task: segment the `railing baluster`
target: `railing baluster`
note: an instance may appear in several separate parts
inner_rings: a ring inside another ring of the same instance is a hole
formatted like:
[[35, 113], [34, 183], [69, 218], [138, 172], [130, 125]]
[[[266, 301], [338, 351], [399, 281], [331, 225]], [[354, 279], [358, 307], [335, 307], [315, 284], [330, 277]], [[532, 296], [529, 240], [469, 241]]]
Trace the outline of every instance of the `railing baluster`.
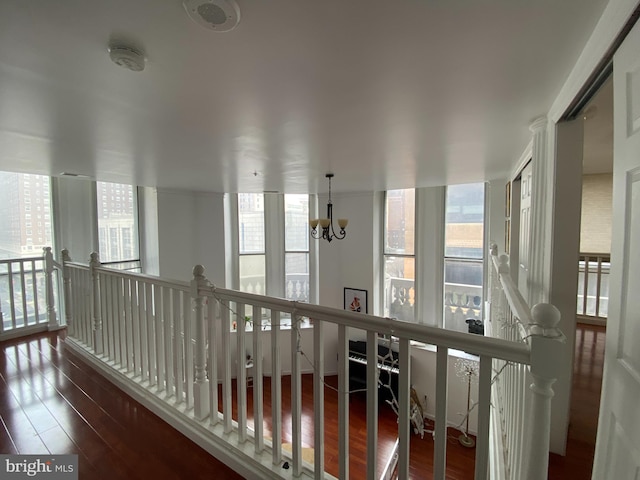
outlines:
[[324, 409], [324, 328], [323, 321], [319, 321], [314, 324], [313, 334], [314, 348], [314, 372], [313, 376], [314, 382], [313, 386], [314, 396], [314, 467], [315, 479], [319, 480], [324, 477], [325, 464], [324, 459], [324, 424], [325, 420]]
[[[245, 316], [246, 310], [245, 304], [239, 303], [236, 307], [236, 341], [237, 345], [236, 378], [237, 402], [238, 439], [240, 443], [246, 442], [247, 436], [247, 371], [246, 326]], [[254, 312], [253, 330], [255, 331], [255, 310]]]
[[301, 444], [302, 438], [301, 423], [302, 417], [301, 386], [301, 367], [299, 347], [299, 342], [298, 329], [293, 327], [300, 319], [292, 312], [291, 324], [292, 326], [290, 333], [291, 343], [291, 416], [293, 474], [296, 477], [301, 475], [302, 471], [302, 455]]
[[437, 346], [436, 377], [436, 407], [435, 432], [434, 461], [434, 480], [444, 480], [446, 473], [446, 454], [447, 432], [447, 397], [448, 365], [448, 347]]
[[489, 447], [490, 411], [491, 395], [492, 358], [481, 354], [480, 359], [479, 375], [477, 435], [475, 463], [475, 480], [483, 480], [487, 479], [488, 473]]
[[149, 369], [150, 371], [149, 360], [148, 333], [147, 304], [146, 283], [141, 280], [138, 284], [138, 314], [140, 325], [140, 360], [141, 376], [143, 380], [149, 380]]
[[410, 370], [411, 366], [410, 359], [410, 348], [409, 339], [402, 337], [399, 341], [399, 369], [400, 373], [399, 378], [398, 419], [399, 425], [398, 429], [399, 443], [398, 472], [398, 478], [409, 479], [410, 434], [411, 418], [410, 405]]
[[229, 433], [232, 429], [232, 402], [231, 369], [230, 334], [230, 305], [226, 302], [221, 302], [222, 321], [221, 324], [222, 350], [222, 391], [224, 432]]
[[596, 295], [595, 316], [599, 318], [600, 306], [601, 285], [602, 279], [602, 262], [603, 258], [600, 256], [597, 257], [596, 287]]
[[281, 337], [281, 311], [272, 311], [271, 348], [271, 359], [272, 365], [271, 388], [272, 418], [272, 460], [274, 465], [280, 465], [282, 458], [282, 416], [281, 359], [280, 347]]
[[132, 366], [134, 376], [141, 375], [141, 341], [140, 302], [140, 280], [132, 280], [130, 284], [131, 300], [132, 343], [133, 342], [131, 355], [132, 355]]
[[149, 385], [156, 385], [156, 375], [155, 350], [155, 318], [153, 302], [154, 294], [153, 284], [146, 282], [145, 285], [145, 311], [147, 331], [146, 339], [147, 341], [147, 355], [148, 373]]
[[213, 302], [213, 298], [209, 297], [207, 306], [209, 334], [209, 380], [210, 392], [209, 396], [210, 406], [210, 424], [214, 425], [219, 422], [218, 381], [218, 343], [220, 324], [220, 310], [218, 302]]
[[261, 453], [264, 448], [263, 417], [263, 359], [262, 336], [262, 308], [254, 304], [252, 307], [254, 317], [253, 330], [253, 401], [254, 423], [254, 445], [256, 453]]
[[173, 316], [173, 309], [171, 308], [172, 292], [170, 288], [165, 286], [163, 289], [163, 301], [164, 323], [164, 364], [166, 383], [165, 389], [167, 396], [172, 396], [174, 393], [174, 380], [173, 375], [174, 371], [173, 346], [173, 339], [172, 334], [174, 317]]
[[349, 478], [349, 374], [349, 361], [348, 357], [349, 335], [349, 329], [344, 325], [338, 325], [338, 412], [339, 436], [338, 440], [339, 462], [339, 478], [344, 479]]
[[377, 448], [378, 426], [378, 370], [377, 366], [378, 352], [378, 336], [376, 331], [367, 331], [367, 359], [370, 359], [367, 363], [367, 465], [367, 480], [376, 480], [377, 476]]
[[164, 390], [166, 377], [164, 357], [164, 315], [162, 299], [162, 287], [154, 284], [154, 296], [155, 318], [154, 326], [155, 334], [155, 358], [157, 373], [157, 391], [161, 391]]
[[7, 275], [9, 287], [10, 312], [11, 316], [11, 328], [15, 330], [17, 325], [16, 322], [15, 297], [13, 278], [12, 262], [7, 263], [8, 273]]
[[[184, 388], [183, 365], [183, 360], [182, 337], [183, 327], [181, 305], [181, 292], [176, 289], [172, 289], [172, 303], [173, 331], [172, 335], [174, 356], [173, 361], [173, 377], [174, 377], [176, 404], [182, 403], [183, 399]], [[213, 322], [209, 318], [209, 327], [211, 330]], [[209, 345], [209, 351], [213, 351], [210, 343]]]
[[26, 286], [24, 266], [24, 261], [21, 260], [19, 263], [20, 267], [20, 274], [19, 272], [20, 277], [21, 293], [21, 298], [23, 309], [23, 327], [27, 327], [29, 323], [27, 305]]
[[[55, 329], [56, 325], [56, 316], [53, 293], [52, 276], [47, 272], [45, 272], [45, 282], [47, 306], [47, 316], [50, 329]], [[31, 266], [31, 294], [33, 299], [35, 323], [40, 325], [40, 316], [38, 300], [37, 278], [36, 269], [36, 264], [35, 260], [31, 260], [30, 264]], [[51, 296], [49, 300], [49, 285], [51, 285]], [[53, 271], [53, 266], [51, 266], [51, 274]]]

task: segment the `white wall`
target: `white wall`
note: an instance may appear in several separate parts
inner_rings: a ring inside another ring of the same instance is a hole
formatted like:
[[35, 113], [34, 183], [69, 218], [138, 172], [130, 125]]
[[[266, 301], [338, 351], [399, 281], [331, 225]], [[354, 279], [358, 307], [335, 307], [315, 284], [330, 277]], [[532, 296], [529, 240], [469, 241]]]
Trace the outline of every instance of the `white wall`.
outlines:
[[[96, 194], [95, 183], [90, 180], [78, 178], [52, 177], [52, 200], [54, 211], [54, 231], [56, 248], [61, 251], [66, 248], [74, 261], [88, 263], [92, 252], [98, 251], [98, 244], [96, 210]], [[57, 257], [59, 252], [55, 252]]]
[[[323, 305], [342, 309], [344, 305], [344, 287], [368, 290], [368, 312], [372, 314], [380, 293], [373, 290], [376, 284], [374, 268], [375, 255], [374, 248], [375, 241], [372, 229], [373, 219], [376, 212], [375, 200], [379, 197], [372, 192], [332, 195], [334, 216], [349, 219], [346, 239], [329, 242], [322, 240], [311, 240], [319, 243], [319, 303]], [[327, 200], [326, 196], [319, 196], [318, 202], [321, 213]]]
[[162, 277], [189, 281], [192, 276], [192, 269], [197, 264], [202, 264], [205, 268], [205, 274], [210, 281], [220, 286], [225, 285], [224, 220], [224, 195], [195, 192], [166, 190], [158, 190], [157, 195], [158, 217], [158, 243], [159, 273]]
[[158, 212], [157, 191], [155, 188], [143, 187], [138, 187], [137, 191], [138, 195], [138, 222], [140, 242], [140, 257], [143, 273], [151, 275], [159, 275], [159, 264], [160, 260], [159, 256], [158, 233]]
[[611, 173], [599, 174], [584, 175], [582, 179], [582, 209], [581, 218], [580, 251], [584, 253], [610, 253], [611, 249], [612, 203], [613, 177]]

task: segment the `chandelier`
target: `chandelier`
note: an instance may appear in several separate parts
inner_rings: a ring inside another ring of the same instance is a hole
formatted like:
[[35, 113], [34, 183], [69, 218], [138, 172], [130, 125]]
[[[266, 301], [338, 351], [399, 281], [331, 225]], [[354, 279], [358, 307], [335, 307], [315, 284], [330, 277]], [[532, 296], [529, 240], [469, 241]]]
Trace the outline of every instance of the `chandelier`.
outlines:
[[[331, 195], [331, 180], [334, 175], [333, 173], [327, 173], [326, 177], [329, 181], [329, 197], [327, 207], [327, 218], [312, 219], [310, 220], [311, 232], [311, 236], [316, 239], [324, 239], [330, 242], [334, 239], [344, 239], [346, 235], [345, 229], [348, 223], [348, 219], [342, 218], [338, 219], [338, 225], [340, 229], [339, 233], [335, 233], [333, 225], [333, 217]], [[321, 231], [317, 228], [319, 224]]]

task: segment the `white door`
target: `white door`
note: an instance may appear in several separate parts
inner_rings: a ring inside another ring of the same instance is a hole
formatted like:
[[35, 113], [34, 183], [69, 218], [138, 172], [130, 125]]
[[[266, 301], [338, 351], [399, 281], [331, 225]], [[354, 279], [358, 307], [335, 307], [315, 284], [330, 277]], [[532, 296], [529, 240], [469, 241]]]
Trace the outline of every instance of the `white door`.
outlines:
[[518, 285], [520, 291], [526, 299], [529, 291], [528, 281], [529, 277], [530, 249], [530, 227], [531, 223], [530, 214], [531, 210], [532, 162], [531, 162], [521, 171], [520, 186], [520, 203], [519, 236], [518, 259], [519, 264], [518, 275]]
[[604, 373], [593, 476], [596, 480], [607, 479], [623, 480], [640, 479], [640, 47], [640, 24], [636, 24], [614, 57], [614, 178], [613, 215], [609, 311], [609, 318], [607, 324]]

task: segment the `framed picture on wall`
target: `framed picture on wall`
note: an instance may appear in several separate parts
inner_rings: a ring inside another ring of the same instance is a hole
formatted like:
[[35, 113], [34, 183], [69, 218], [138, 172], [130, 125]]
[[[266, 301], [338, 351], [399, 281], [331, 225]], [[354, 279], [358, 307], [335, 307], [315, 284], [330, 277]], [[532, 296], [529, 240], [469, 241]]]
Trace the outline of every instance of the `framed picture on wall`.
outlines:
[[344, 309], [351, 311], [364, 313], [368, 313], [367, 300], [367, 290], [357, 289], [345, 287], [344, 290]]

